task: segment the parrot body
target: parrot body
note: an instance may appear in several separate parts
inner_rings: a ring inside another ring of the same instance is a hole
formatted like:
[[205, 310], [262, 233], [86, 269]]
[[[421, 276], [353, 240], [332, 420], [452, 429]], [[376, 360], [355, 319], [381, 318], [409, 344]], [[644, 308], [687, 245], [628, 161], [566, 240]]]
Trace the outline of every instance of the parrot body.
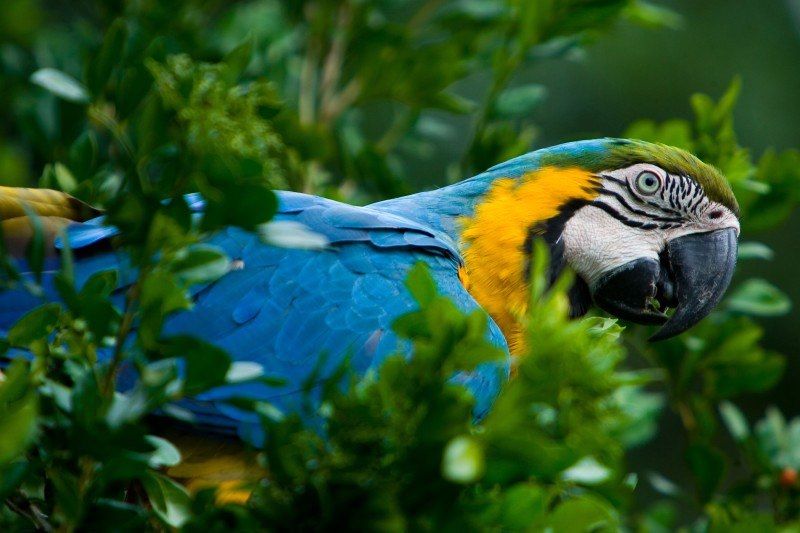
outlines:
[[[584, 313], [593, 301], [613, 314], [636, 322], [666, 324], [657, 335], [671, 336], [693, 325], [719, 301], [732, 274], [738, 225], [736, 201], [719, 173], [683, 151], [638, 141], [603, 139], [565, 144], [524, 155], [457, 184], [360, 208], [305, 194], [280, 192], [277, 220], [301, 223], [328, 240], [325, 250], [287, 249], [266, 244], [254, 233], [230, 227], [209, 236], [206, 243], [219, 247], [231, 258], [234, 268], [215, 282], [193, 287], [194, 308], [168, 318], [164, 335], [190, 334], [226, 349], [234, 361], [258, 362], [267, 374], [286, 380], [281, 388], [254, 382], [223, 386], [180, 403], [194, 414], [199, 433], [237, 436], [258, 447], [265, 437], [257, 418], [225, 401], [235, 397], [267, 401], [286, 412], [299, 412], [307, 379], [326, 380], [349, 356], [351, 368], [359, 375], [378, 368], [387, 355], [399, 352], [411, 355], [409, 343], [399, 342], [390, 327], [395, 318], [416, 308], [403, 283], [410, 268], [419, 261], [427, 264], [440, 292], [465, 311], [483, 309], [489, 317], [488, 338], [510, 355], [503, 364], [484, 365], [472, 373], [453, 376], [473, 391], [478, 416], [488, 410], [509, 370], [511, 356], [525, 352], [519, 317], [525, 312], [529, 295], [528, 277], [532, 240], [543, 239], [550, 247], [553, 276], [569, 265], [578, 275], [570, 297], [574, 316]], [[114, 251], [110, 241], [119, 231], [79, 203], [56, 196], [33, 206], [40, 215], [71, 220], [66, 235], [75, 256], [75, 280], [80, 287], [95, 272], [114, 268], [120, 273], [114, 296], [121, 305], [125, 290], [136, 278], [124, 254]], [[225, 485], [244, 477], [251, 459], [204, 442], [207, 449], [188, 454], [172, 475]], [[19, 290], [0, 292], [0, 334], [41, 301]], [[15, 189], [0, 189], [0, 213], [4, 223], [20, 216]], [[672, 318], [648, 307], [654, 298], [677, 309]], [[44, 274], [45, 299], [57, 299], [50, 269]], [[194, 212], [201, 213], [205, 204], [197, 194], [185, 198]], [[704, 275], [696, 275], [694, 254], [704, 249]], [[712, 286], [698, 302], [692, 293], [703, 283]], [[134, 376], [122, 374], [122, 388]], [[57, 265], [58, 242], [50, 266]]]
[[[183, 402], [194, 413], [197, 423], [212, 432], [240, 435], [252, 444], [260, 444], [257, 418], [226, 405], [224, 400], [232, 397], [268, 400], [284, 412], [297, 412], [303, 400], [302, 387], [315, 371], [323, 381], [349, 357], [352, 370], [359, 374], [378, 367], [386, 356], [409, 347], [399, 345], [390, 325], [393, 319], [416, 308], [403, 283], [410, 268], [419, 261], [426, 263], [441, 292], [449, 297], [465, 312], [479, 307], [458, 279], [460, 260], [455, 242], [445, 234], [396, 215], [298, 193], [278, 192], [279, 209], [275, 220], [300, 222], [328, 239], [327, 250], [304, 250], [276, 247], [263, 243], [257, 234], [231, 227], [211, 235], [205, 243], [218, 247], [231, 258], [235, 267], [217, 282], [193, 287], [194, 305], [192, 311], [180, 313], [167, 320], [163, 333], [168, 336], [186, 334], [197, 336], [228, 351], [233, 360], [255, 362], [263, 366], [266, 375], [279, 377], [287, 383], [274, 387], [259, 383], [228, 385]], [[95, 272], [113, 269], [119, 272], [119, 283], [113, 295], [121, 306], [125, 291], [136, 278], [124, 255], [109, 251], [109, 242], [117, 233], [116, 228], [103, 225], [102, 217], [68, 226], [67, 235], [75, 257], [75, 282], [79, 288]], [[487, 409], [501, 382], [496, 369], [489, 369], [461, 378], [475, 393], [480, 413]], [[0, 293], [0, 308], [3, 312], [1, 325], [4, 329], [42, 300], [17, 290]], [[51, 271], [45, 272], [45, 299], [57, 299]], [[494, 324], [488, 333], [493, 343], [505, 347], [504, 336]], [[203, 200], [192, 194], [186, 198], [194, 211], [203, 210]], [[134, 377], [122, 374], [121, 380], [126, 383]], [[319, 369], [316, 364], [325, 353], [324, 364]]]

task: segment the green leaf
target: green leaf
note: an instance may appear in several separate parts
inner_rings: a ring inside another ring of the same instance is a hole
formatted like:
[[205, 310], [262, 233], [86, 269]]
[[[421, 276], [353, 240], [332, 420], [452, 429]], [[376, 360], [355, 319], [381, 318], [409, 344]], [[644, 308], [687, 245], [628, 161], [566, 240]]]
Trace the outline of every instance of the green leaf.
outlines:
[[444, 449], [442, 463], [442, 474], [444, 478], [455, 483], [466, 484], [473, 483], [482, 477], [485, 469], [484, 453], [480, 444], [470, 436], [458, 436], [450, 441]]
[[68, 193], [72, 192], [78, 187], [78, 182], [68, 168], [64, 165], [60, 163], [55, 163], [53, 167], [53, 176], [58, 189]]
[[259, 234], [264, 242], [278, 247], [311, 250], [321, 250], [326, 248], [330, 245], [327, 237], [319, 233], [314, 232], [303, 224], [292, 221], [272, 221], [259, 227]]
[[530, 113], [545, 99], [547, 92], [543, 86], [535, 84], [509, 89], [500, 94], [495, 105], [495, 110], [497, 114], [503, 117], [511, 118], [520, 117]]
[[49, 91], [55, 95], [65, 100], [76, 103], [84, 104], [89, 102], [89, 95], [86, 89], [76, 80], [67, 74], [52, 68], [42, 68], [31, 75], [31, 82]]
[[62, 520], [73, 523], [77, 522], [84, 502], [80, 496], [79, 483], [77, 478], [72, 472], [55, 469], [51, 469], [48, 473], [54, 492], [53, 499], [57, 504]]
[[36, 436], [37, 428], [38, 403], [35, 396], [31, 394], [23, 400], [12, 405], [0, 406], [0, 414], [3, 418], [0, 422], [0, 456], [0, 466], [4, 466], [15, 459], [19, 458]]
[[784, 357], [774, 353], [764, 352], [757, 346], [753, 351], [736, 354], [726, 360], [717, 360], [710, 367], [712, 371], [708, 376], [711, 389], [716, 396], [722, 398], [731, 397], [744, 392], [758, 392], [767, 390], [778, 382], [782, 375], [786, 364]]
[[614, 433], [626, 448], [633, 448], [651, 440], [658, 433], [658, 420], [665, 403], [664, 394], [646, 392], [638, 384], [634, 386], [620, 386], [614, 393], [614, 400], [625, 417], [619, 421]]
[[487, 525], [500, 527], [504, 531], [529, 531], [534, 527], [540, 524], [546, 512], [549, 498], [548, 493], [543, 488], [532, 483], [523, 482], [512, 486], [503, 492], [499, 508], [499, 516], [496, 521], [492, 521]]
[[233, 83], [243, 74], [251, 60], [254, 46], [254, 38], [248, 37], [224, 56], [223, 62], [226, 66], [228, 71], [228, 82]]
[[773, 250], [768, 246], [759, 242], [744, 242], [739, 244], [738, 253], [738, 260], [756, 259], [772, 260], [774, 256]]
[[547, 520], [547, 524], [552, 530], [561, 533], [583, 533], [589, 531], [597, 531], [614, 530], [619, 527], [619, 519], [614, 509], [606, 502], [594, 496], [585, 495], [569, 499], [558, 505]]
[[154, 472], [148, 472], [140, 479], [148, 497], [154, 513], [169, 526], [177, 528], [181, 527], [191, 517], [191, 497], [184, 487], [167, 477]]
[[148, 516], [143, 506], [131, 504], [111, 499], [99, 498], [94, 504], [81, 525], [87, 531], [104, 531], [127, 532], [133, 533], [147, 530], [147, 520]]
[[785, 314], [791, 309], [791, 301], [782, 291], [763, 279], [749, 279], [743, 284], [726, 300], [727, 307], [732, 311], [754, 316], [777, 316]]
[[101, 94], [111, 75], [114, 68], [119, 64], [123, 54], [123, 50], [127, 36], [127, 26], [124, 18], [117, 18], [110, 26], [106, 32], [102, 45], [93, 59], [88, 63], [87, 78], [89, 88], [94, 95]]
[[26, 348], [35, 342], [44, 340], [54, 331], [59, 320], [61, 310], [61, 306], [56, 303], [50, 303], [41, 306], [25, 314], [8, 332], [8, 340], [12, 346]]
[[676, 530], [677, 512], [675, 503], [668, 501], [660, 501], [649, 506], [645, 511], [640, 519], [639, 531], [650, 533], [668, 533]]
[[747, 439], [750, 435], [750, 430], [746, 419], [740, 410], [733, 404], [727, 401], [720, 402], [719, 410], [722, 420], [730, 433], [735, 440], [741, 442]]
[[776, 469], [789, 467], [800, 468], [800, 460], [796, 463], [792, 460], [797, 452], [789, 447], [795, 444], [790, 437], [790, 427], [780, 410], [774, 407], [768, 407], [765, 417], [755, 424], [754, 432], [759, 450], [766, 459], [769, 465]]
[[[97, 138], [92, 130], [86, 130], [71, 144], [69, 151], [69, 166], [79, 178], [84, 179], [89, 177], [97, 160], [99, 150]], [[67, 192], [71, 192], [65, 189], [61, 188]]]
[[262, 365], [251, 361], [237, 361], [232, 363], [225, 377], [225, 382], [230, 383], [239, 383], [246, 382], [258, 379], [264, 376], [264, 369]]
[[654, 4], [644, 0], [637, 0], [629, 5], [625, 12], [627, 18], [640, 25], [653, 28], [657, 28], [682, 29], [684, 25], [683, 17], [675, 11], [661, 5]]
[[681, 496], [684, 492], [677, 484], [671, 480], [656, 472], [648, 472], [647, 477], [648, 481], [655, 491], [663, 495], [671, 497]]
[[713, 496], [721, 485], [725, 469], [725, 459], [723, 454], [718, 450], [707, 445], [698, 443], [689, 445], [686, 453], [686, 457], [690, 468], [694, 474], [697, 484], [699, 496], [703, 502], [709, 501]]
[[[115, 93], [116, 112], [119, 119], [126, 119], [134, 110], [139, 109], [139, 105], [151, 94], [151, 88], [153, 84], [153, 79], [149, 70], [142, 65], [133, 65], [132, 67], [126, 68], [122, 76], [119, 89]], [[159, 136], [159, 132], [142, 132], [149, 133], [149, 138], [151, 138]], [[149, 116], [148, 119], [160, 118]], [[149, 110], [153, 113], [153, 107]], [[156, 101], [155, 97], [150, 100]]]
[[185, 249], [181, 250], [175, 260], [171, 262], [170, 269], [182, 282], [191, 285], [215, 281], [229, 271], [230, 262], [224, 252], [218, 248], [210, 245], [198, 244]]
[[466, 114], [472, 112], [476, 106], [474, 102], [462, 96], [451, 93], [443, 92], [437, 93], [431, 98], [430, 107], [436, 108], [448, 112], [456, 114]]
[[593, 485], [600, 484], [608, 480], [612, 473], [610, 469], [598, 462], [592, 457], [585, 457], [563, 472], [561, 475], [562, 480], [587, 485]]
[[434, 299], [437, 294], [437, 290], [435, 282], [429, 272], [427, 265], [421, 262], [417, 262], [409, 271], [405, 283], [415, 300], [422, 306], [428, 304]]
[[115, 288], [117, 288], [119, 273], [117, 270], [104, 270], [93, 273], [86, 281], [81, 290], [81, 294], [88, 296], [93, 295], [95, 296], [108, 297]]
[[266, 187], [255, 185], [234, 185], [225, 188], [219, 201], [209, 199], [204, 213], [203, 224], [204, 229], [209, 230], [215, 229], [228, 225], [232, 225], [252, 230], [271, 219], [277, 210], [277, 200], [275, 194]]
[[142, 307], [141, 320], [138, 332], [138, 339], [147, 349], [156, 346], [165, 317], [176, 311], [190, 308], [191, 302], [184, 287], [179, 284], [172, 272], [158, 271], [146, 277], [142, 287], [140, 302]]
[[[30, 465], [28, 461], [21, 460], [5, 465], [0, 460], [0, 500], [5, 500], [24, 480], [30, 469]], [[3, 422], [0, 422], [1, 427]]]
[[175, 466], [181, 462], [181, 455], [179, 451], [172, 443], [165, 439], [154, 435], [147, 435], [145, 438], [147, 442], [153, 446], [154, 450], [150, 455], [148, 462], [151, 468], [158, 468]]
[[38, 402], [37, 397], [29, 381], [29, 372], [27, 363], [17, 359], [8, 369], [4, 379], [0, 377], [0, 471], [11, 462], [19, 458], [36, 436], [38, 420]]
[[184, 381], [184, 392], [188, 395], [194, 395], [216, 386], [224, 384], [231, 366], [231, 358], [225, 351], [214, 345], [197, 338], [186, 336], [173, 336], [162, 340], [160, 347], [161, 356], [166, 357], [183, 358], [186, 362]]

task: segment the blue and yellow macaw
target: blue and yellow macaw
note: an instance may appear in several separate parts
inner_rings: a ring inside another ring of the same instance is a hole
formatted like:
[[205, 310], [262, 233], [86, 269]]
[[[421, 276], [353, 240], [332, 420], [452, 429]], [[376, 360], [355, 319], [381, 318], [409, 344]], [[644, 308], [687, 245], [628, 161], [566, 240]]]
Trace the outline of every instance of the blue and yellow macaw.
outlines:
[[[218, 280], [194, 290], [194, 308], [167, 319], [164, 334], [192, 334], [226, 349], [235, 361], [253, 361], [263, 366], [267, 375], [284, 377], [288, 383], [279, 389], [259, 382], [223, 386], [183, 402], [196, 417], [198, 434], [235, 436], [258, 446], [264, 437], [258, 419], [226, 402], [231, 397], [265, 400], [285, 411], [299, 410], [302, 384], [317, 365], [321, 353], [328, 354], [319, 377], [324, 380], [350, 353], [352, 368], [359, 374], [378, 367], [389, 354], [410, 349], [391, 332], [392, 320], [416, 307], [402, 283], [411, 266], [420, 261], [426, 263], [440, 290], [465, 311], [483, 309], [489, 317], [488, 337], [510, 355], [503, 368], [487, 365], [461, 378], [476, 398], [478, 415], [489, 408], [508, 372], [508, 361], [525, 350], [519, 318], [527, 307], [529, 258], [534, 240], [541, 239], [550, 247], [553, 275], [568, 265], [578, 275], [569, 296], [573, 316], [584, 314], [592, 302], [610, 314], [637, 323], [662, 325], [652, 338], [661, 340], [686, 330], [703, 318], [720, 301], [734, 270], [739, 229], [737, 203], [723, 175], [686, 152], [662, 145], [619, 139], [601, 139], [564, 144], [526, 154], [452, 186], [359, 207], [305, 194], [280, 191], [277, 220], [298, 222], [326, 237], [330, 245], [324, 250], [287, 249], [268, 245], [253, 233], [231, 227], [209, 236], [207, 241], [225, 251], [237, 267]], [[121, 295], [129, 282], [126, 257], [112, 249], [111, 239], [119, 230], [105, 224], [97, 211], [60, 192], [2, 188], [0, 194], [3, 234], [12, 253], [20, 254], [31, 237], [22, 202], [34, 209], [42, 219], [54, 257], [62, 244], [51, 237], [64, 225], [75, 256], [75, 279], [79, 285], [96, 272], [112, 268], [123, 272], [115, 294]], [[236, 441], [188, 435], [181, 443], [185, 460], [169, 473], [193, 486], [215, 484], [230, 490], [223, 499], [244, 499], [247, 493], [233, 490], [241, 480], [254, 476], [252, 459], [241, 453]], [[0, 332], [42, 301], [21, 291], [0, 292]], [[44, 277], [48, 298], [56, 298], [50, 272]], [[203, 211], [202, 197], [188, 197], [192, 210]]]

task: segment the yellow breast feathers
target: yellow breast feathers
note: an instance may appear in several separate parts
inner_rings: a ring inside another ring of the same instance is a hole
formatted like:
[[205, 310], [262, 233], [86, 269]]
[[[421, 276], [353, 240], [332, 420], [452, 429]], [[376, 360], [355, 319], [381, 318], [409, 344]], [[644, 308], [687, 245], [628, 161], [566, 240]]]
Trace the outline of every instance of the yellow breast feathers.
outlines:
[[528, 263], [524, 246], [529, 230], [559, 214], [561, 208], [572, 200], [590, 200], [596, 197], [597, 178], [591, 172], [578, 168], [545, 167], [518, 178], [502, 178], [495, 180], [483, 200], [476, 208], [473, 216], [462, 219], [461, 237], [465, 272], [460, 274], [462, 280], [469, 278], [467, 289], [477, 301], [492, 317], [504, 333], [512, 354], [519, 355], [525, 350], [519, 318], [526, 312], [529, 295], [526, 270]]

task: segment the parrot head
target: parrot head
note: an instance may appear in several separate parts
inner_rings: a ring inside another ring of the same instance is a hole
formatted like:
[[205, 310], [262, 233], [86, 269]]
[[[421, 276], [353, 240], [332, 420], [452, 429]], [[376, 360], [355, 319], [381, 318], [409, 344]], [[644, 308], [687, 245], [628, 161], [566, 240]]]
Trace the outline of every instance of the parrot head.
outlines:
[[[620, 139], [602, 139], [570, 143], [535, 152], [489, 169], [494, 178], [471, 217], [464, 219], [461, 237], [465, 245], [465, 264], [476, 299], [492, 314], [514, 344], [514, 315], [525, 309], [525, 296], [514, 296], [514, 279], [527, 273], [533, 241], [541, 238], [550, 246], [553, 275], [568, 266], [576, 273], [576, 281], [569, 294], [573, 317], [583, 315], [592, 303], [614, 316], [636, 323], [662, 326], [650, 340], [667, 339], [690, 328], [707, 315], [719, 303], [732, 278], [737, 256], [737, 241], [740, 229], [737, 202], [722, 173], [685, 151], [664, 145]], [[522, 238], [522, 252], [509, 252], [507, 246], [518, 247]], [[516, 253], [529, 260], [517, 271], [520, 260]]]

